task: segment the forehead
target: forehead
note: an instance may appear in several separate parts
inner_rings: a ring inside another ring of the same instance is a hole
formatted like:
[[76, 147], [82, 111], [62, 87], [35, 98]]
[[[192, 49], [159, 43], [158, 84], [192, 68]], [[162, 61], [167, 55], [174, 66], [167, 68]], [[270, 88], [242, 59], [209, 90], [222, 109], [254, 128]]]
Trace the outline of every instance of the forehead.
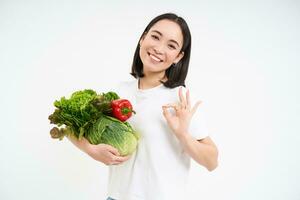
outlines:
[[165, 19], [157, 22], [150, 28], [149, 32], [151, 32], [155, 30], [160, 32], [167, 40], [174, 40], [178, 42], [181, 46], [183, 43], [183, 35], [180, 27], [177, 23], [170, 20]]

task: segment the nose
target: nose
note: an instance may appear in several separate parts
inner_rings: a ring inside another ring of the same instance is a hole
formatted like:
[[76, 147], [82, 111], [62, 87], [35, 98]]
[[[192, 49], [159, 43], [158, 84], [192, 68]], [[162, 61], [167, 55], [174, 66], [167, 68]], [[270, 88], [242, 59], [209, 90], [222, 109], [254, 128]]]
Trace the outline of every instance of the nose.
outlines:
[[154, 47], [154, 52], [157, 54], [163, 54], [164, 50], [164, 49], [163, 45], [159, 44]]

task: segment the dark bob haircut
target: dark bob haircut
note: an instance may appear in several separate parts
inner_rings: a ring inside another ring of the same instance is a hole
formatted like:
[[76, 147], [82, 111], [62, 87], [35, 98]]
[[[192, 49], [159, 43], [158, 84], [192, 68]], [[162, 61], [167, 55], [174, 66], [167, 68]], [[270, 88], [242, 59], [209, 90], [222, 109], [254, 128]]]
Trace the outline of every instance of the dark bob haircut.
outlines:
[[166, 71], [167, 82], [160, 81], [165, 85], [163, 86], [170, 88], [174, 88], [178, 86], [185, 86], [185, 81], [188, 71], [190, 57], [191, 47], [191, 36], [189, 28], [185, 20], [173, 13], [165, 13], [154, 18], [147, 26], [143, 32], [138, 42], [134, 55], [131, 72], [130, 74], [136, 78], [144, 77], [143, 70], [143, 64], [140, 57], [139, 52], [140, 48], [139, 43], [142, 38], [151, 28], [156, 22], [166, 19], [172, 21], [176, 23], [180, 26], [183, 36], [183, 44], [182, 48], [179, 53], [184, 52], [184, 54], [180, 61], [174, 66], [170, 66]]

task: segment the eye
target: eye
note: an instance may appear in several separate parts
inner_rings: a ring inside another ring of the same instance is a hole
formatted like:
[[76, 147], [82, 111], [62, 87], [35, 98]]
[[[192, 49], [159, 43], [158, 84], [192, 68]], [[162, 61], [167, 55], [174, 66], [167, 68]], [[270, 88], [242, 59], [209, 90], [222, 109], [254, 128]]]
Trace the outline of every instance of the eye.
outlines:
[[170, 44], [171, 45], [167, 45], [172, 49], [176, 49], [176, 47], [175, 46]]
[[159, 37], [155, 35], [151, 35], [152, 38], [156, 40], [160, 39], [159, 38]]

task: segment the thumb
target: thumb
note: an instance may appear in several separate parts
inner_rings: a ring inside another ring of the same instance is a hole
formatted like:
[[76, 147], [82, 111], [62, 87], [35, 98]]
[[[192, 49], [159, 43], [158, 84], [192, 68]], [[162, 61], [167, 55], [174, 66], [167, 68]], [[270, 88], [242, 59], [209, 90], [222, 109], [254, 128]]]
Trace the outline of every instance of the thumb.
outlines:
[[163, 110], [163, 114], [167, 121], [168, 123], [170, 121], [171, 117], [172, 116], [167, 107], [163, 106], [162, 108]]

